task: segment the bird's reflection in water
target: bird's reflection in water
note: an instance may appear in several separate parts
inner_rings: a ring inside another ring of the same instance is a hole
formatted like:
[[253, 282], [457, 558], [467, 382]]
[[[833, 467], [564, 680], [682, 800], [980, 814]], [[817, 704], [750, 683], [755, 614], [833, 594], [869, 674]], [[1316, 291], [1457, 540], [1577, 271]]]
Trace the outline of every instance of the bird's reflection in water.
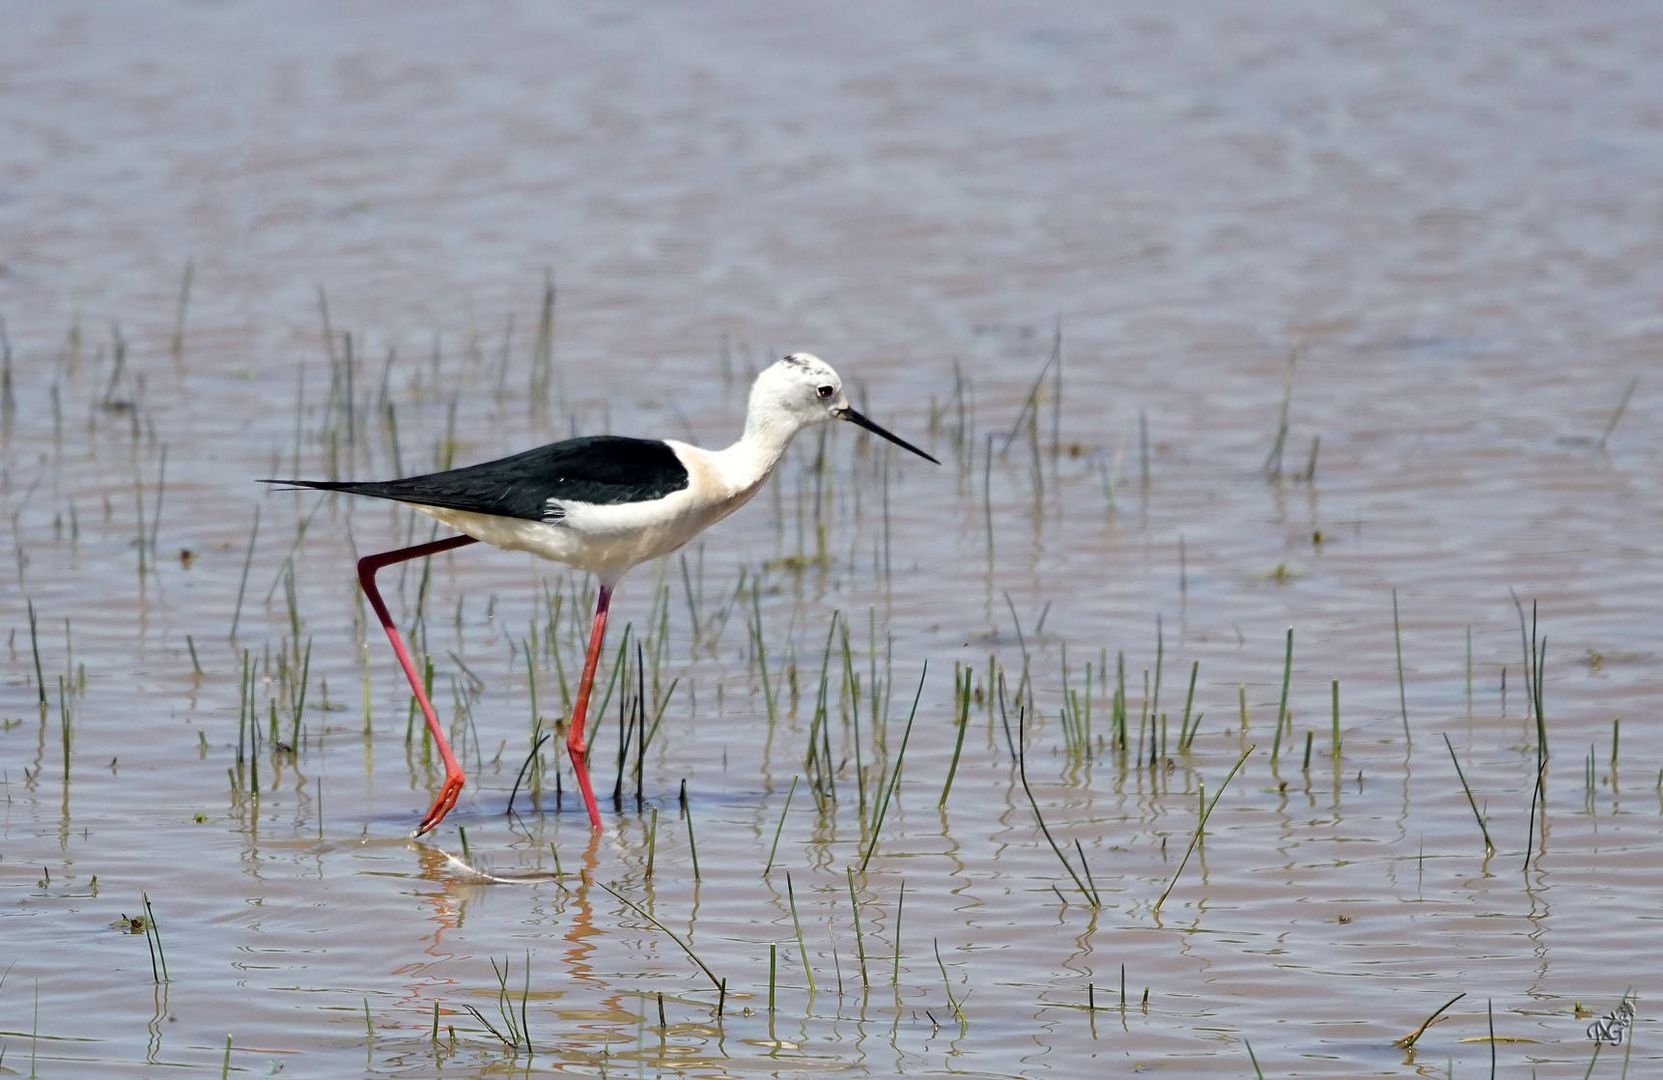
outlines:
[[424, 900], [432, 909], [428, 917], [435, 927], [429, 951], [437, 954], [442, 948], [445, 931], [460, 927], [465, 919], [467, 902], [479, 887], [494, 885], [555, 885], [572, 900], [563, 911], [567, 927], [561, 936], [571, 945], [564, 953], [571, 976], [581, 978], [590, 974], [589, 958], [595, 946], [587, 940], [600, 932], [593, 925], [594, 910], [589, 894], [597, 863], [601, 833], [588, 834], [581, 870], [576, 875], [545, 870], [521, 871], [496, 871], [479, 861], [426, 842], [412, 840], [409, 846], [417, 853], [419, 866], [417, 876], [440, 887], [424, 894]]
[[[603, 929], [595, 925], [595, 910], [591, 899], [601, 834], [589, 833], [580, 872], [557, 874], [551, 870], [499, 871], [428, 842], [411, 841], [419, 864], [418, 877], [438, 887], [422, 893], [434, 928], [427, 949], [430, 960], [419, 966], [425, 980], [417, 995], [431, 998], [435, 991], [435, 968], [467, 957], [445, 949], [445, 932], [463, 928], [468, 904], [477, 890], [494, 886], [553, 886], [562, 892], [561, 979], [566, 986], [589, 985], [602, 993], [598, 1005], [571, 1004], [555, 1010], [558, 1017], [579, 1024], [566, 1032], [559, 1052], [570, 1060], [601, 1062], [603, 1053], [617, 1054], [619, 1041], [636, 1042], [635, 1030], [643, 1018], [640, 994], [616, 990], [613, 979], [596, 973], [592, 961]], [[677, 1050], [664, 1043], [661, 1029], [659, 1045], [646, 1056], [661, 1065], [658, 1054], [687, 1054], [685, 1046]], [[437, 980], [452, 993], [468, 993], [467, 984], [451, 975]], [[567, 992], [532, 989], [532, 999], [566, 998]], [[452, 1005], [440, 1000], [441, 1013], [453, 1016]]]

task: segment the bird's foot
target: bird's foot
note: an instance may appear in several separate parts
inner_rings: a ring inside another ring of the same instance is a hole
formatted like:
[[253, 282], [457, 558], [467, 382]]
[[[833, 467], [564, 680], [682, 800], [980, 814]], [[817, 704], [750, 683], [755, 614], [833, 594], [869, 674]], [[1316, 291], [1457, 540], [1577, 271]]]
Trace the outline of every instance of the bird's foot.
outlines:
[[420, 837], [437, 827], [454, 807], [464, 786], [465, 775], [458, 769], [454, 772], [447, 772], [444, 783], [432, 806], [415, 831], [414, 835]]

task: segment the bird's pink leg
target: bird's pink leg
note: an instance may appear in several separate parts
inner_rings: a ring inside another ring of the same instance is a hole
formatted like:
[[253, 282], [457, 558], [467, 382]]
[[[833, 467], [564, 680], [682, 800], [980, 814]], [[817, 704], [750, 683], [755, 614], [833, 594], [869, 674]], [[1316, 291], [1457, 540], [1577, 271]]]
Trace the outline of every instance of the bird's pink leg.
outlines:
[[376, 572], [383, 567], [412, 559], [430, 556], [477, 542], [472, 536], [458, 535], [441, 540], [363, 557], [357, 565], [360, 584], [381, 624], [404, 671], [438, 749], [446, 771], [445, 781], [432, 806], [417, 828], [415, 835], [420, 836], [435, 828], [455, 805], [464, 784], [465, 776], [450, 747], [423, 685], [423, 681], [406, 650], [375, 583]]
[[585, 718], [604, 637], [607, 614], [611, 597], [611, 587], [601, 584], [584, 666], [567, 741], [569, 754], [593, 831], [599, 832], [602, 827], [586, 764], [587, 746], [584, 736]]

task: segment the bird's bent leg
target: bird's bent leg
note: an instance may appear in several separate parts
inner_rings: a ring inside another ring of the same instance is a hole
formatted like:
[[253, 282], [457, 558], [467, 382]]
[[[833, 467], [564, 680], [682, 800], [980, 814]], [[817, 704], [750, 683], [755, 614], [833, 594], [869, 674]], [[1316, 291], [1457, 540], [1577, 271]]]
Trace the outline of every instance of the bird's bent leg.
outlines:
[[611, 597], [611, 587], [601, 584], [585, 661], [567, 740], [569, 754], [593, 831], [598, 832], [602, 826], [592, 789], [586, 761], [587, 745], [584, 735], [585, 718], [604, 637], [607, 614]]
[[425, 690], [423, 681], [404, 646], [400, 636], [375, 583], [375, 574], [383, 567], [412, 559], [430, 556], [474, 543], [475, 537], [459, 535], [440, 540], [364, 557], [357, 564], [360, 584], [384, 630], [405, 673], [445, 766], [446, 776], [444, 784], [430, 809], [417, 828], [415, 835], [420, 836], [436, 827], [454, 806], [463, 787], [465, 776], [450, 747]]

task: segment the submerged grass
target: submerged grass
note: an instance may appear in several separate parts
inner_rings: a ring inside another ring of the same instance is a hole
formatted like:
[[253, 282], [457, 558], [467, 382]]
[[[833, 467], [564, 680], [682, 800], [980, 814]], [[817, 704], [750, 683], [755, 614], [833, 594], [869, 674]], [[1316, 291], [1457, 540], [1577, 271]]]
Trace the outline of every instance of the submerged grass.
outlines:
[[[1273, 767], [1278, 761], [1283, 731], [1288, 722], [1288, 703], [1291, 675], [1294, 635], [1294, 629], [1290, 626], [1286, 632], [1285, 656], [1271, 760]], [[1245, 731], [1245, 704], [1243, 726]]]
[[906, 890], [906, 880], [902, 878], [900, 884], [895, 914], [895, 924], [893, 934], [892, 984], [898, 991], [899, 985], [901, 946], [901, 934], [902, 920]]
[[687, 827], [689, 847], [693, 879], [696, 883], [701, 880], [693, 818], [692, 808], [685, 798], [685, 779], [683, 785], [683, 809]]
[[882, 792], [873, 820], [867, 844], [858, 869], [863, 873], [870, 861], [878, 843], [882, 825], [900, 782], [905, 756], [927, 675], [928, 665], [927, 660], [922, 667], [917, 691], [909, 714], [895, 761], [890, 770], [889, 782]]
[[[1042, 834], [1089, 905], [1096, 910], [1102, 904], [1095, 888], [1083, 880], [1053, 836], [1044, 819], [1027, 777], [1025, 745], [1025, 708], [1019, 708], [1017, 744], [1018, 750], [1018, 770], [1021, 784]], [[1080, 852], [1083, 864], [1083, 848]]]
[[1624, 390], [1598, 441], [1598, 446], [1601, 450], [1605, 449], [1610, 438], [1624, 414], [1641, 377], [1635, 374], [1631, 379]]
[[962, 673], [962, 681], [955, 685], [959, 708], [959, 716], [953, 753], [940, 797], [937, 804], [938, 808], [945, 808], [958, 768], [968, 724], [971, 699], [972, 672], [967, 666]]
[[1167, 887], [1153, 906], [1153, 912], [1157, 917], [1162, 906], [1175, 887], [1189, 859], [1203, 835], [1207, 821], [1220, 796], [1254, 749], [1254, 745], [1249, 745], [1224, 777], [1217, 790], [1202, 812], [1188, 847]]
[[860, 976], [863, 987], [870, 987], [859, 904], [854, 881], [854, 872], [852, 868], [846, 868], [846, 877], [855, 933]]
[[1300, 349], [1297, 345], [1289, 350], [1286, 361], [1283, 390], [1278, 412], [1278, 422], [1273, 440], [1261, 469], [1267, 478], [1273, 481], [1281, 479], [1283, 471], [1283, 459], [1290, 428], [1291, 401]]
[[[477, 1019], [488, 1032], [517, 1054], [523, 1051], [529, 1059], [537, 1053], [529, 1032], [528, 1008], [531, 960], [528, 950], [525, 956], [524, 981], [519, 996], [517, 1012], [508, 981], [512, 965], [506, 958], [501, 965], [491, 957], [492, 970], [498, 984], [496, 999], [498, 1017], [501, 1027], [494, 1023], [476, 1006], [465, 1002], [461, 1007]], [[368, 1008], [366, 999], [366, 1022], [368, 1022]]]
[[815, 990], [815, 983], [812, 967], [810, 963], [795, 899], [793, 882], [788, 870], [786, 877], [788, 904], [792, 919], [794, 933], [809, 994], [812, 996]]
[[1195, 733], [1199, 728], [1201, 714], [1195, 715], [1192, 723], [1192, 711], [1199, 668], [1199, 661], [1193, 661], [1191, 669], [1180, 728], [1178, 750], [1182, 753], [1187, 753]]
[[40, 715], [44, 718], [49, 708], [40, 653], [36, 612], [31, 598], [27, 600], [27, 608], [31, 647], [36, 677], [37, 696]]
[[241, 617], [249, 573], [251, 568], [259, 532], [260, 520], [260, 507], [257, 503], [255, 508], [242, 570], [240, 577], [233, 614], [228, 636], [231, 640], [235, 641]]
[[789, 812], [792, 800], [800, 778], [800, 774], [793, 776], [780, 816], [778, 820], [763, 873], [768, 874], [774, 864], [781, 835], [786, 817]]
[[[147, 894], [141, 894], [143, 907], [145, 912], [145, 934], [152, 953], [151, 959], [154, 981], [160, 983], [170, 982], [165, 954], [152, 905]], [[158, 977], [157, 964], [160, 968]]]
[[951, 1009], [962, 1030], [967, 1024], [967, 1020], [959, 1000], [955, 995], [942, 958], [939, 946], [939, 938], [932, 938], [932, 945], [936, 961], [943, 980], [943, 987]]
[[1395, 655], [1398, 687], [1400, 703], [1400, 709], [1406, 745], [1412, 744], [1412, 739], [1407, 712], [1405, 681], [1397, 589], [1392, 589], [1392, 605]]
[[1486, 856], [1494, 854], [1495, 848], [1488, 832], [1486, 824], [1479, 810], [1448, 735], [1444, 733], [1443, 737], [1455, 768], [1464, 793], [1480, 828], [1484, 840]]
[[1394, 1041], [1394, 1045], [1404, 1049], [1412, 1049], [1424, 1033], [1455, 1003], [1465, 997], [1466, 993], [1462, 992], [1449, 999], [1429, 1016], [1416, 1028], [1407, 1034]]
[[622, 903], [638, 916], [644, 919], [671, 939], [689, 957], [717, 990], [719, 994], [725, 997], [725, 980], [718, 977], [714, 972], [691, 948], [682, 938], [646, 910], [611, 886], [603, 882], [595, 882], [605, 891]]

